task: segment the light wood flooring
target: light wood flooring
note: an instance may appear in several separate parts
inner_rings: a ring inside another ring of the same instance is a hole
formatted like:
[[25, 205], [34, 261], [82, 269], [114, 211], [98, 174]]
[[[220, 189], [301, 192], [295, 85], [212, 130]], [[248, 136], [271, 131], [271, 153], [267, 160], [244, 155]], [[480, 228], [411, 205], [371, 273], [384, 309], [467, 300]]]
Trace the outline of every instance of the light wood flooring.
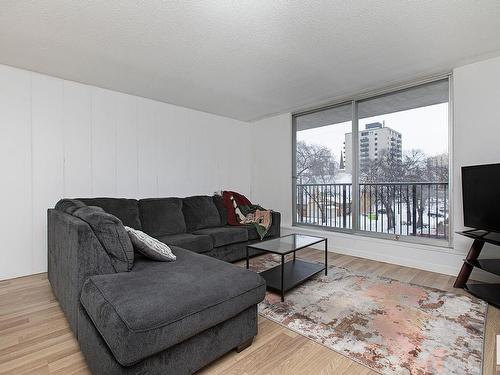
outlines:
[[[0, 374], [89, 374], [88, 370], [77, 343], [51, 290], [46, 274], [39, 274], [0, 282]], [[198, 373], [203, 375], [214, 374], [323, 374], [347, 375], [376, 373], [329, 349], [264, 318], [259, 317], [259, 334], [252, 346], [240, 353], [230, 352]], [[354, 257], [329, 253], [329, 264], [345, 267], [354, 271], [363, 271], [404, 281], [460, 293], [465, 292], [452, 288], [454, 277]], [[500, 334], [500, 310], [489, 306], [488, 311], [484, 357], [484, 375], [494, 374], [495, 350], [495, 334]], [[323, 253], [318, 250], [306, 249], [297, 256], [322, 261]]]

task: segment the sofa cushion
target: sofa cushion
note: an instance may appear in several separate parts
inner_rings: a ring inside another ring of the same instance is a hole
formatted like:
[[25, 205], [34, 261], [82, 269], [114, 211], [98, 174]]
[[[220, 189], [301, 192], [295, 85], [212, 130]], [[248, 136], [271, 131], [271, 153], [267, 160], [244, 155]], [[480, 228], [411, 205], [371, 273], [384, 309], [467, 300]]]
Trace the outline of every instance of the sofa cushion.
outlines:
[[71, 214], [78, 209], [86, 206], [87, 205], [79, 200], [73, 199], [69, 199], [65, 198], [58, 201], [55, 206], [55, 209], [62, 212], [69, 214]]
[[182, 199], [178, 198], [150, 198], [139, 200], [139, 205], [140, 217], [143, 231], [154, 237], [171, 234], [184, 233], [186, 232], [186, 226], [182, 209]]
[[109, 256], [112, 264], [116, 272], [123, 272], [130, 271], [134, 262], [134, 252], [132, 243], [121, 221], [113, 215], [105, 212], [102, 208], [93, 206], [86, 206], [76, 210], [72, 215], [77, 217], [89, 224], [102, 246]]
[[227, 212], [226, 207], [225, 207], [223, 198], [221, 195], [215, 194], [213, 197], [214, 204], [215, 204], [219, 213], [221, 223], [219, 224], [222, 226], [227, 225]]
[[77, 199], [89, 206], [96, 206], [101, 207], [104, 211], [113, 215], [120, 219], [124, 225], [138, 230], [142, 230], [139, 214], [138, 202], [136, 199], [116, 198], [79, 198]]
[[214, 244], [214, 247], [218, 247], [226, 245], [235, 243], [244, 242], [248, 240], [248, 233], [245, 227], [226, 226], [222, 227], [209, 228], [198, 230], [193, 232], [193, 234], [200, 235], [207, 235], [211, 237]]
[[191, 196], [183, 199], [183, 211], [185, 219], [187, 231], [191, 232], [195, 230], [212, 227], [220, 226], [221, 224], [220, 215], [212, 197], [206, 196]]
[[213, 248], [213, 241], [211, 237], [207, 235], [197, 235], [186, 233], [179, 234], [169, 235], [163, 236], [159, 236], [158, 240], [168, 245], [178, 246], [195, 252], [200, 253], [207, 252]]
[[265, 281], [258, 274], [225, 262], [180, 248], [172, 247], [177, 258], [176, 262], [157, 262], [141, 259], [137, 261], [132, 272], [117, 274], [92, 276], [84, 284], [80, 300], [84, 308], [116, 359], [122, 366], [129, 366], [185, 340], [234, 316], [263, 300], [265, 293]]

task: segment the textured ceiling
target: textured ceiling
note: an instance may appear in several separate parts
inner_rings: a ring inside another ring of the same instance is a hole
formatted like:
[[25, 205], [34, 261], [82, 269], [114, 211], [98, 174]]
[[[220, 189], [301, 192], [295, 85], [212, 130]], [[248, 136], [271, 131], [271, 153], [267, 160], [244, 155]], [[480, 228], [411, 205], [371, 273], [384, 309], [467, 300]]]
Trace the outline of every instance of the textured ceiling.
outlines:
[[0, 0], [0, 63], [9, 65], [243, 120], [250, 120], [314, 104], [333, 98], [447, 70], [480, 57], [494, 55], [500, 50], [500, 0], [421, 0], [417, 1], [383, 0], [273, 1], [269, 0], [211, 1], [147, 1], [125, 0], [92, 1], [48, 0]]

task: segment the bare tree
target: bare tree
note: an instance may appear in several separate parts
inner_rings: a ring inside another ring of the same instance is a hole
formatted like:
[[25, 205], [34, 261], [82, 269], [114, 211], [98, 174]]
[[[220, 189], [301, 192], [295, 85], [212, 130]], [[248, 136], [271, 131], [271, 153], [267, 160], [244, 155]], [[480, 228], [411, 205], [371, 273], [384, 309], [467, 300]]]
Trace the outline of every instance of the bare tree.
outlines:
[[[379, 152], [377, 159], [370, 161], [360, 169], [360, 181], [364, 183], [399, 182], [403, 171], [403, 167], [401, 159], [394, 154], [387, 150], [383, 150]], [[389, 229], [395, 228], [395, 224], [394, 199], [396, 195], [396, 185], [384, 185], [375, 188], [375, 201], [380, 203], [384, 210], [387, 217], [387, 224]]]
[[[377, 189], [376, 194], [375, 201], [380, 202], [386, 213], [388, 222], [388, 229], [395, 228], [395, 197], [400, 196], [405, 204], [406, 209], [407, 225], [411, 225], [413, 220], [416, 220], [416, 224], [419, 228], [423, 226], [423, 217], [429, 201], [429, 189], [425, 189], [421, 185], [417, 191], [417, 184], [424, 182], [446, 182], [448, 179], [448, 158], [446, 154], [435, 157], [427, 157], [422, 150], [412, 149], [404, 154], [402, 160], [386, 150], [379, 152], [379, 157], [375, 160], [369, 161], [360, 171], [360, 178], [362, 183], [386, 183], [397, 182], [416, 183], [409, 189], [403, 189], [395, 185], [384, 185]], [[412, 205], [415, 205], [417, 217], [414, 219], [411, 210]]]
[[[424, 182], [424, 169], [426, 157], [422, 150], [412, 149], [405, 154], [403, 160], [404, 178], [406, 182]], [[406, 211], [407, 225], [411, 225], [415, 219], [417, 225], [418, 226], [422, 226], [424, 208], [424, 200], [422, 195], [423, 191], [421, 190], [419, 195], [416, 186], [412, 186], [411, 190], [404, 191], [402, 197], [405, 203]], [[411, 209], [413, 204], [416, 208], [417, 217], [415, 218], [414, 217]]]
[[[300, 141], [297, 145], [296, 163], [297, 179], [299, 185], [314, 183], [319, 183], [323, 184], [335, 182], [335, 176], [339, 168], [334, 156], [330, 149], [322, 145], [310, 144]], [[303, 196], [305, 195], [318, 209], [320, 213], [322, 222], [326, 222], [326, 209], [324, 204], [327, 199], [323, 190], [310, 189], [304, 186], [298, 195], [299, 201], [297, 208], [300, 210], [303, 206]]]
[[427, 157], [425, 163], [425, 169], [423, 174], [429, 182], [447, 182], [449, 177], [449, 167], [448, 165], [449, 161], [447, 152], [436, 156]]
[[308, 144], [302, 141], [297, 143], [296, 165], [297, 163], [297, 178], [300, 184], [305, 184], [315, 182], [326, 183], [330, 179], [334, 178], [339, 168], [334, 156], [330, 149], [325, 146], [313, 144]]
[[[427, 156], [420, 150], [412, 150], [404, 156], [403, 165], [406, 181], [411, 182], [430, 182], [434, 183], [447, 182], [449, 174], [448, 167], [448, 154], [443, 154], [436, 156]], [[422, 228], [425, 212], [430, 210], [429, 203], [432, 196], [436, 196], [438, 188], [436, 184], [433, 191], [430, 186], [420, 185], [418, 190], [415, 186], [410, 198], [406, 193], [405, 198], [407, 209], [407, 215], [409, 224], [411, 224], [410, 201], [415, 205], [417, 217], [412, 219], [416, 221], [416, 226]], [[437, 201], [434, 203], [437, 205]]]

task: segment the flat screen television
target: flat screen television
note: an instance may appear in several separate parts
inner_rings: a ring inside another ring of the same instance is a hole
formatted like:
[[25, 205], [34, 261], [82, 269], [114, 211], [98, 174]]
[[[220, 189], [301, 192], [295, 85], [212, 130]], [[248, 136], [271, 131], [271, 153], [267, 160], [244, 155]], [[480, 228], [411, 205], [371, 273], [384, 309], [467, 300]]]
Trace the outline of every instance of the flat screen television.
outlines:
[[463, 210], [464, 212], [464, 225], [472, 228], [496, 232], [500, 232], [500, 163], [496, 164], [480, 165], [462, 167]]

